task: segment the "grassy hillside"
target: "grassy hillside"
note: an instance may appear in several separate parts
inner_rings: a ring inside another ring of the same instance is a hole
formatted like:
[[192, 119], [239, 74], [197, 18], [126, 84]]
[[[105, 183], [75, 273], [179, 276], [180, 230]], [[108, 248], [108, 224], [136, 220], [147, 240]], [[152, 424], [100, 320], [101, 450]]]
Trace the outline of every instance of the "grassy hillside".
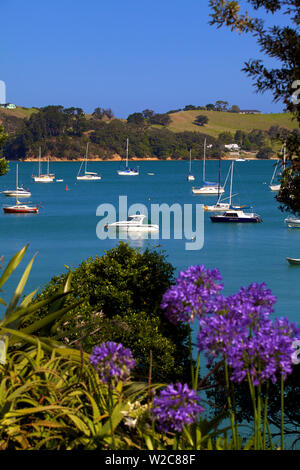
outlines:
[[[205, 133], [213, 137], [217, 137], [222, 132], [228, 131], [234, 133], [238, 130], [249, 132], [254, 129], [267, 130], [272, 126], [276, 126], [283, 127], [291, 130], [298, 127], [296, 121], [293, 121], [290, 114], [286, 113], [251, 115], [243, 115], [235, 113], [211, 111], [194, 110], [192, 111], [184, 111], [170, 114], [172, 122], [168, 127], [171, 131], [175, 132], [192, 131]], [[208, 117], [208, 123], [204, 126], [198, 126], [193, 123], [197, 115], [204, 115]]]

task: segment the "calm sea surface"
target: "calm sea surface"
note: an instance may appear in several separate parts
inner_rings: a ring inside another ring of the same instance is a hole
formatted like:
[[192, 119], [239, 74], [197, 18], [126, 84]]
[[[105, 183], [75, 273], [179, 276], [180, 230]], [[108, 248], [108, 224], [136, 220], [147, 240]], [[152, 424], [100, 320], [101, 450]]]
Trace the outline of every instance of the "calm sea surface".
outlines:
[[[188, 204], [216, 203], [216, 196], [201, 196], [192, 194], [192, 185], [200, 186], [202, 178], [202, 161], [193, 161], [192, 168], [196, 181], [187, 182], [188, 162], [138, 162], [141, 171], [138, 177], [118, 177], [119, 162], [89, 162], [89, 171], [98, 171], [102, 176], [102, 180], [97, 182], [79, 182], [75, 179], [81, 163], [59, 162], [50, 163], [50, 171], [65, 181], [46, 184], [34, 183], [31, 176], [39, 170], [36, 162], [19, 162], [19, 181], [33, 193], [30, 201], [42, 204], [38, 215], [11, 215], [0, 212], [0, 255], [5, 255], [4, 265], [14, 253], [29, 243], [28, 253], [2, 294], [7, 301], [32, 254], [38, 252], [26, 289], [26, 293], [45, 284], [55, 275], [65, 271], [65, 266], [76, 267], [89, 256], [102, 255], [107, 250], [117, 245], [119, 240], [98, 240], [96, 233], [96, 226], [100, 219], [96, 214], [97, 207], [104, 203], [111, 203], [118, 209], [119, 195], [128, 196], [128, 206], [134, 203], [142, 203], [150, 209], [151, 204], [173, 203]], [[233, 201], [248, 204], [264, 219], [262, 224], [213, 224], [210, 220], [209, 213], [205, 213], [204, 234], [204, 247], [197, 251], [189, 251], [185, 249], [186, 240], [142, 240], [131, 240], [130, 245], [142, 248], [160, 245], [178, 271], [186, 268], [192, 264], [203, 264], [210, 268], [217, 267], [222, 274], [226, 294], [234, 293], [242, 286], [255, 282], [265, 282], [277, 297], [275, 316], [288, 316], [291, 321], [299, 321], [300, 291], [299, 287], [300, 267], [288, 265], [285, 256], [300, 257], [300, 229], [287, 229], [283, 220], [287, 216], [279, 211], [274, 192], [270, 191], [268, 186], [273, 172], [274, 162], [270, 161], [235, 162], [233, 192], [239, 194]], [[0, 191], [15, 188], [16, 162], [11, 162], [9, 174], [0, 178]], [[218, 177], [218, 161], [208, 161], [206, 167], [207, 179], [216, 181]], [[231, 162], [223, 160], [221, 170], [224, 181]], [[14, 199], [0, 195], [1, 204], [13, 203]]]

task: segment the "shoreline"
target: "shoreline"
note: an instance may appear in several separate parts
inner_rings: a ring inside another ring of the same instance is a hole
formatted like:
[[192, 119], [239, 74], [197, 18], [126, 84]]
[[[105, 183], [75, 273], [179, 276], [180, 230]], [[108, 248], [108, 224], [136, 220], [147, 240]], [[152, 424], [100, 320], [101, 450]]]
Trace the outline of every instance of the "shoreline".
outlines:
[[[175, 159], [177, 160], [169, 159], [147, 158], [143, 159], [131, 159], [130, 162], [144, 162], [159, 161], [164, 162], [189, 161], [189, 159]], [[95, 159], [89, 159], [88, 161], [89, 163], [96, 162], [118, 162], [125, 161], [125, 159], [108, 158], [106, 159], [97, 158]], [[86, 159], [67, 160], [56, 158], [51, 158], [49, 162], [67, 162], [71, 163], [82, 162]], [[258, 160], [256, 161], [278, 160], [278, 158], [259, 159], [255, 157], [245, 157], [247, 158], [242, 157], [246, 161], [253, 161]], [[27, 162], [37, 162], [38, 164], [38, 159], [33, 159], [8, 160], [8, 161]], [[226, 158], [221, 158], [221, 161], [234, 160], [238, 160], [233, 157], [228, 157]], [[206, 161], [218, 161], [218, 158], [207, 158]], [[194, 159], [193, 162], [199, 161], [203, 161], [203, 159]], [[40, 162], [47, 162], [47, 159], [45, 159]]]

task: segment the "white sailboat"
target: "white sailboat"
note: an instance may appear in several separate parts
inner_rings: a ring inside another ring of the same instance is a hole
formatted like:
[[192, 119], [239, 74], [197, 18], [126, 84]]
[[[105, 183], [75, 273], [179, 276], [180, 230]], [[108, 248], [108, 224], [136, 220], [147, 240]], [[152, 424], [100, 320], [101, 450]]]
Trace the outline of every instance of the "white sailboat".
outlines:
[[207, 182], [205, 178], [206, 177], [205, 173], [206, 161], [206, 139], [205, 137], [204, 143], [204, 147], [203, 168], [203, 186], [199, 188], [192, 188], [192, 192], [195, 194], [212, 195], [218, 195], [224, 193], [224, 189], [220, 184], [220, 183]]
[[248, 208], [245, 206], [233, 206], [231, 202], [232, 200], [232, 185], [233, 177], [234, 161], [232, 161], [231, 172], [231, 178], [230, 191], [229, 204], [228, 206], [222, 214], [214, 214], [210, 217], [211, 221], [216, 223], [220, 222], [231, 223], [257, 223], [262, 222], [262, 218], [258, 214], [254, 213], [248, 213], [242, 210]]
[[189, 172], [187, 178], [188, 181], [194, 181], [195, 179], [194, 175], [192, 174], [191, 167], [191, 148], [190, 150], [189, 165]]
[[[231, 174], [230, 183], [230, 188], [229, 197], [225, 198], [222, 198], [222, 194], [220, 194], [215, 205], [204, 205], [204, 209], [205, 211], [214, 212], [220, 212], [231, 209], [238, 210], [246, 208], [246, 205], [232, 205], [232, 198], [238, 194], [232, 194], [233, 179], [234, 161], [232, 161], [231, 165], [227, 174], [224, 185], [224, 189], [226, 186], [229, 174]], [[222, 199], [223, 201], [228, 200], [230, 201], [228, 203], [222, 202], [221, 203]]]
[[129, 168], [128, 163], [128, 150], [129, 140], [127, 137], [126, 150], [126, 164], [125, 169], [121, 169], [117, 171], [118, 175], [125, 176], [135, 176], [139, 175], [139, 170], [138, 168], [136, 169]]
[[31, 196], [31, 192], [25, 189], [21, 186], [22, 187], [19, 187], [18, 182], [18, 166], [17, 164], [16, 175], [16, 189], [12, 190], [5, 190], [1, 193], [8, 197], [22, 197], [22, 198]]
[[55, 175], [52, 173], [50, 173], [49, 166], [49, 158], [48, 156], [47, 165], [47, 173], [43, 174], [41, 172], [41, 146], [39, 149], [39, 172], [37, 176], [35, 175], [32, 176], [35, 182], [42, 183], [50, 183], [54, 181]]
[[[77, 180], [82, 181], [96, 181], [101, 180], [101, 175], [97, 174], [99, 173], [87, 171], [87, 165], [88, 153], [88, 149], [89, 143], [87, 143], [86, 149], [86, 153], [85, 158], [82, 162], [79, 170], [77, 176]], [[85, 165], [85, 170], [83, 175], [80, 175], [80, 174], [83, 164]]]
[[[269, 187], [272, 191], [279, 191], [281, 187], [281, 184], [279, 183], [275, 183], [274, 185], [274, 180], [277, 174], [277, 170], [279, 165], [280, 160], [277, 160], [272, 177], [270, 182]], [[283, 150], [283, 172], [285, 168], [286, 152], [285, 144], [284, 143]]]
[[[4, 213], [9, 214], [21, 214], [34, 213], [38, 213], [39, 209], [39, 207], [26, 204], [22, 204], [18, 199], [18, 197], [16, 194], [16, 204], [11, 206], [4, 206], [3, 209]], [[18, 188], [18, 165], [17, 163], [16, 170], [16, 191]]]

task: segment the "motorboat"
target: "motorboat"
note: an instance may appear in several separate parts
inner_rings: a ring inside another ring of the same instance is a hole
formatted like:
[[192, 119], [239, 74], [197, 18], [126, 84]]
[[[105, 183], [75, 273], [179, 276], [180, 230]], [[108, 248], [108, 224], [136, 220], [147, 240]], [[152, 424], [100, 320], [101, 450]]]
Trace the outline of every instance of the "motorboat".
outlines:
[[[87, 171], [88, 150], [89, 143], [87, 143], [86, 150], [86, 154], [84, 159], [82, 162], [77, 175], [77, 180], [80, 181], [97, 181], [102, 179], [101, 175], [97, 174], [99, 173]], [[85, 165], [85, 169], [84, 174], [80, 175], [83, 164]]]
[[290, 228], [300, 228], [300, 219], [294, 218], [286, 218], [285, 220], [285, 224], [286, 222], [288, 226]]
[[294, 258], [286, 257], [286, 260], [290, 263], [288, 264], [296, 265], [300, 265], [300, 259]]
[[129, 215], [127, 219], [127, 220], [115, 222], [107, 225], [106, 228], [116, 228], [128, 231], [139, 231], [137, 232], [146, 231], [157, 231], [159, 230], [159, 226], [154, 224], [147, 224], [143, 223], [143, 221], [146, 217], [146, 215], [140, 214], [136, 214], [132, 215]]
[[124, 169], [117, 170], [118, 175], [123, 176], [138, 176], [139, 174], [139, 168], [134, 169], [129, 167], [128, 164], [128, 152], [129, 140], [127, 137], [126, 146], [126, 165]]
[[193, 194], [208, 195], [219, 195], [224, 193], [224, 189], [220, 184], [220, 180], [218, 183], [210, 182], [206, 181], [205, 171], [206, 161], [206, 139], [205, 137], [204, 143], [204, 147], [203, 168], [203, 186], [199, 188], [194, 188], [193, 186], [192, 190]]
[[262, 222], [262, 218], [258, 215], [254, 213], [247, 213], [242, 210], [237, 210], [231, 209], [226, 211], [222, 214], [217, 214], [210, 216], [211, 221], [214, 222], [237, 223], [258, 223]]
[[14, 190], [6, 190], [2, 191], [2, 194], [9, 197], [29, 197], [31, 196], [31, 192], [27, 190], [22, 187], [18, 187]]

